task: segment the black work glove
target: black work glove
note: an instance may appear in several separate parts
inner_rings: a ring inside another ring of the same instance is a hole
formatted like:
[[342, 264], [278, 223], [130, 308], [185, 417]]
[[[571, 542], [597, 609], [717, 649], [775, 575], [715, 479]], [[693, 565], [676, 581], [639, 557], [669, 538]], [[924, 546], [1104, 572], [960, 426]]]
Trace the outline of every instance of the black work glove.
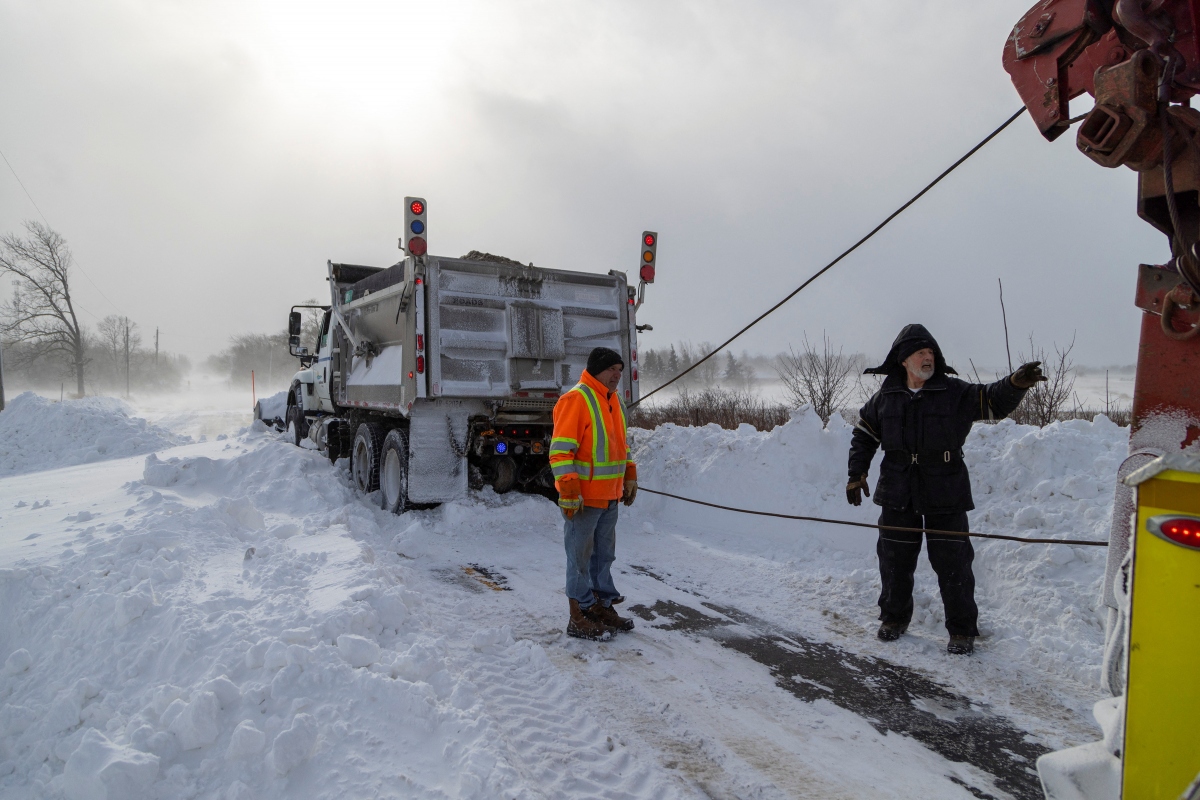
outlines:
[[1048, 380], [1043, 374], [1040, 367], [1041, 361], [1024, 363], [1009, 377], [1012, 384], [1018, 388], [1024, 389], [1028, 389], [1032, 387], [1038, 382], [1044, 382]]
[[868, 497], [870, 496], [866, 473], [858, 479], [850, 481], [847, 485], [846, 490], [848, 503], [855, 506], [860, 506], [862, 502], [862, 497], [864, 494]]

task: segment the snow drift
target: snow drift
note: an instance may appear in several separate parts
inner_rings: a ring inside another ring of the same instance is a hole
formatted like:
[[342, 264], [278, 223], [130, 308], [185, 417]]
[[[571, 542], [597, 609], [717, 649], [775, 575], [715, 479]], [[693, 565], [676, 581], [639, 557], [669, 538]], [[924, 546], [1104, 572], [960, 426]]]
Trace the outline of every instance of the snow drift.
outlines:
[[0, 415], [0, 477], [143, 454], [180, 444], [188, 440], [131, 415], [128, 405], [116, 398], [94, 397], [56, 402], [26, 391], [12, 399]]
[[[629, 687], [597, 683], [624, 668], [615, 655], [562, 638], [560, 516], [546, 499], [483, 492], [435, 510], [394, 517], [351, 489], [344, 465], [253, 428], [237, 438], [146, 456], [140, 480], [114, 484], [112, 497], [82, 510], [37, 508], [8, 487], [31, 485], [23, 476], [0, 482], [0, 528], [39, 513], [59, 535], [53, 550], [36, 538], [0, 575], [0, 793], [6, 797], [105, 798], [455, 797], [695, 797], [646, 747], [625, 747], [609, 719], [610, 708], [581, 702], [595, 688], [611, 702]], [[1074, 686], [1074, 705], [1089, 709], [1100, 662], [1104, 549], [977, 541], [976, 569], [984, 640], [977, 658], [947, 664], [937, 583], [922, 559], [912, 633], [884, 654], [870, 632], [878, 584], [872, 531], [749, 517], [644, 494], [622, 515], [619, 560], [653, 565], [659, 576], [793, 629], [836, 638], [878, 657], [898, 659], [970, 687], [981, 703], [1005, 702], [1003, 678]], [[871, 521], [877, 509], [845, 504], [845, 465], [851, 429], [837, 416], [824, 428], [810, 411], [771, 432], [667, 427], [631, 433], [642, 485], [729, 505]], [[1104, 538], [1113, 477], [1126, 448], [1126, 431], [1101, 418], [1035, 429], [1007, 422], [974, 428], [965, 448], [978, 508], [971, 516], [975, 529], [1056, 538]], [[134, 418], [116, 401], [90, 400], [60, 405], [22, 394], [0, 418], [0, 446], [22, 454], [17, 472], [165, 447], [176, 438]], [[525, 581], [517, 590], [473, 595], [462, 587], [467, 552], [482, 553]], [[822, 705], [839, 748], [850, 748], [853, 726]], [[496, 614], [485, 617], [471, 599], [479, 596]], [[937, 768], [914, 764], [915, 782]], [[663, 667], [688, 681], [685, 663]], [[586, 677], [582, 689], [568, 671], [575, 664]], [[686, 734], [718, 739], [715, 726]], [[126, 432], [100, 449], [98, 436]]]
[[[811, 410], [801, 410], [786, 424], [764, 434], [745, 424], [734, 432], [717, 427], [683, 428], [668, 424], [652, 432], [634, 429], [631, 434], [641, 485], [728, 506], [874, 523], [880, 509], [867, 501], [856, 509], [845, 502], [846, 465], [852, 430], [836, 413], [825, 428]], [[964, 448], [977, 508], [970, 515], [972, 530], [1038, 538], [1107, 540], [1115, 474], [1127, 451], [1128, 430], [1099, 415], [1094, 422], [1079, 420], [1057, 423], [1041, 429], [1008, 421], [974, 427]], [[991, 647], [1010, 647], [1013, 655], [1084, 682], [1098, 681], [1104, 623], [1101, 593], [1106, 547], [1032, 545], [975, 539], [975, 570], [981, 629]], [[875, 606], [879, 588], [874, 531], [741, 515], [642, 493], [634, 517], [705, 532], [706, 540], [814, 574], [815, 580], [795, 586], [799, 603], [838, 612]], [[940, 635], [944, 630], [944, 616], [934, 574], [923, 555], [918, 570], [913, 627]], [[778, 600], [771, 577], [763, 575], [764, 585], [744, 576], [712, 576], [712, 580], [744, 596], [761, 594], [765, 603]], [[869, 480], [874, 487], [881, 457], [878, 453]]]

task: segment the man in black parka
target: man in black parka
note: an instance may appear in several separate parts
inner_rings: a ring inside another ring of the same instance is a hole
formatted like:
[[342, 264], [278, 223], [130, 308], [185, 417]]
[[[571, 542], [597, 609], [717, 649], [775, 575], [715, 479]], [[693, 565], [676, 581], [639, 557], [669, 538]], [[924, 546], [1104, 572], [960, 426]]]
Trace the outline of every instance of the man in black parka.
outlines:
[[[937, 343], [923, 325], [910, 324], [900, 332], [883, 364], [864, 372], [886, 376], [881, 388], [863, 406], [853, 433], [849, 457], [848, 502], [860, 506], [862, 493], [868, 494], [867, 475], [877, 448], [885, 450], [873, 501], [882, 507], [879, 525], [967, 532], [967, 512], [974, 508], [968, 472], [961, 449], [974, 421], [1003, 419], [1017, 407], [1029, 387], [1044, 379], [1038, 361], [1022, 365], [1016, 372], [988, 385], [970, 384], [953, 376]], [[974, 599], [973, 550], [969, 537], [928, 534], [928, 558], [938, 577], [949, 636], [948, 652], [963, 654], [972, 652], [977, 630], [978, 610]], [[912, 592], [922, 533], [881, 530], [877, 546], [881, 577], [879, 639], [893, 641], [906, 631], [913, 612]]]

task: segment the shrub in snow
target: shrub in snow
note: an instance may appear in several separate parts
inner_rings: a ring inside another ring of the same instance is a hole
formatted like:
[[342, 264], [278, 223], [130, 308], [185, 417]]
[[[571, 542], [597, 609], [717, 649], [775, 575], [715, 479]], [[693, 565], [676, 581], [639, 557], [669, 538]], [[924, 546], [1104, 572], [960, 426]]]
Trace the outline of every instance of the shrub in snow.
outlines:
[[379, 660], [380, 653], [380, 646], [372, 641], [363, 637], [350, 634], [344, 634], [337, 637], [337, 647], [343, 659], [353, 667], [367, 667]]
[[314, 718], [307, 714], [299, 714], [294, 719], [291, 727], [277, 735], [273, 743], [270, 756], [271, 762], [277, 774], [282, 777], [306, 760], [312, 752], [317, 742], [317, 725]]
[[158, 774], [159, 760], [156, 756], [114, 744], [97, 729], [88, 729], [77, 748], [67, 759], [63, 775], [62, 791], [69, 800], [137, 800], [151, 796], [150, 788]]
[[200, 748], [215, 741], [220, 731], [219, 721], [220, 701], [215, 693], [206, 691], [197, 693], [169, 724], [169, 729], [178, 738], [180, 746], [184, 751]]

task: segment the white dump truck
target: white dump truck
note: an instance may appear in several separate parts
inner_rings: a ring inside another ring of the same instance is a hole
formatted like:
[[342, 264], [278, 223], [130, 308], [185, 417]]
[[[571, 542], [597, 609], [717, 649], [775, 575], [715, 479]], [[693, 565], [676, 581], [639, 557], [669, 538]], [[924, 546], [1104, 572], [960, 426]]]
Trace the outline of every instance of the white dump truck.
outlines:
[[[354, 482], [363, 493], [380, 489], [383, 507], [399, 514], [410, 507], [449, 501], [490, 483], [498, 493], [515, 489], [555, 496], [548, 455], [552, 431], [552, 410], [559, 396], [577, 383], [591, 349], [601, 345], [621, 352], [626, 364], [620, 394], [627, 403], [639, 398], [636, 312], [654, 275], [657, 233], [643, 232], [639, 287], [631, 287], [625, 273], [614, 269], [606, 275], [542, 268], [475, 251], [460, 259], [427, 254], [427, 205], [421, 197], [405, 199], [405, 233], [400, 245], [408, 256], [390, 268], [327, 263], [330, 306], [294, 306], [289, 318], [289, 349], [303, 366], [293, 379], [287, 401], [286, 424], [297, 446], [307, 437], [332, 460], [348, 457]], [[303, 308], [323, 314], [315, 341], [301, 342]]]

